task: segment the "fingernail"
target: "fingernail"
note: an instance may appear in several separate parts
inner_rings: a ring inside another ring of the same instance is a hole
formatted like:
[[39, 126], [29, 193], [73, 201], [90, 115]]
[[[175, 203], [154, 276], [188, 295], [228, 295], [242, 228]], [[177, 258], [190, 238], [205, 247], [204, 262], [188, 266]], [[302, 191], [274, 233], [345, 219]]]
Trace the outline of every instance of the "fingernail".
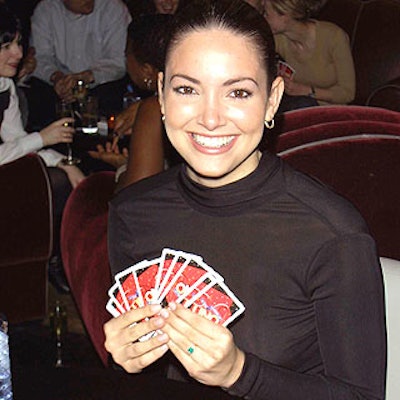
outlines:
[[163, 333], [158, 335], [157, 334], [157, 339], [161, 342], [167, 341], [168, 339], [168, 338], [167, 334]]
[[168, 308], [173, 311], [176, 310], [177, 306], [176, 307], [176, 303], [172, 302], [168, 304]]
[[160, 312], [160, 314], [163, 318], [167, 318], [169, 317], [169, 313], [166, 309], [162, 309]]
[[157, 304], [155, 304], [151, 305], [151, 308], [150, 308], [153, 313], [157, 313], [161, 311], [162, 308], [161, 305]]
[[153, 320], [153, 324], [158, 327], [160, 327], [164, 325], [164, 320], [161, 318], [156, 318]]
[[164, 345], [160, 346], [160, 350], [164, 352], [168, 351], [168, 347], [165, 343]]

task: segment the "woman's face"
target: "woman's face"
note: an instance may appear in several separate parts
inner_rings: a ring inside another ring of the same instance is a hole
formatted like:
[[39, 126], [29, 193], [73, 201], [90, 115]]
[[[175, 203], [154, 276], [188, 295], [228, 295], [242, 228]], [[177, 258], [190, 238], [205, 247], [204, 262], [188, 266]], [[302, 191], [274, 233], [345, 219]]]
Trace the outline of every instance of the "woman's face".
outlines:
[[174, 14], [178, 6], [179, 2], [179, 0], [154, 0], [154, 4], [157, 12], [161, 14]]
[[[131, 39], [128, 38], [126, 50], [126, 66], [129, 77], [134, 82], [136, 86], [143, 90], [156, 90], [156, 79], [158, 71], [155, 67], [153, 67], [149, 64], [143, 64], [137, 60], [131, 48]], [[152, 84], [150, 88], [146, 82], [146, 78], [147, 80], [151, 79]]]
[[16, 74], [18, 66], [23, 54], [22, 51], [22, 47], [20, 44], [20, 36], [18, 33], [12, 42], [2, 44], [0, 50], [0, 76], [5, 77], [12, 77]]
[[[268, 101], [266, 71], [252, 42], [248, 39], [224, 29], [207, 29], [188, 33], [171, 51], [168, 57], [164, 76], [160, 74], [159, 89], [161, 109], [165, 117], [165, 125], [168, 136], [172, 144], [186, 161], [189, 175], [193, 180], [211, 187], [221, 186], [245, 177], [257, 167], [260, 155], [257, 148], [262, 137], [264, 118], [271, 120], [281, 97], [273, 95]], [[276, 92], [276, 83], [272, 91]]]
[[281, 33], [285, 31], [286, 29], [286, 25], [288, 17], [289, 19], [288, 15], [283, 15], [279, 13], [274, 9], [269, 0], [265, 0], [264, 3], [264, 16], [267, 21], [269, 24], [273, 33], [274, 34]]

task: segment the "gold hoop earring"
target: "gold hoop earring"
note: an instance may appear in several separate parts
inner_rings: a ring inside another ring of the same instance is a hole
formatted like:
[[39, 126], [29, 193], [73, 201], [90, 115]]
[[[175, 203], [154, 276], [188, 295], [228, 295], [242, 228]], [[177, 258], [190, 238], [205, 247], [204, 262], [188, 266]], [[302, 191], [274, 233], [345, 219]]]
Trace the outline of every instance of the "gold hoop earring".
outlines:
[[275, 125], [274, 120], [273, 118], [271, 121], [264, 120], [264, 124], [267, 129], [273, 129]]
[[151, 86], [153, 82], [152, 79], [148, 78], [144, 78], [144, 82], [146, 86], [147, 89], [150, 90], [151, 90]]

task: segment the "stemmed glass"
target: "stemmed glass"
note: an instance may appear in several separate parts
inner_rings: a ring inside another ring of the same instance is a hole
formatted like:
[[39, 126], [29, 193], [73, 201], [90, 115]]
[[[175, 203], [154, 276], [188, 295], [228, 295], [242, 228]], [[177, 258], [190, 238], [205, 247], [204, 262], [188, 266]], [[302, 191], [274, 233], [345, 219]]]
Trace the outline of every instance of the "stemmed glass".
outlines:
[[[74, 118], [74, 114], [72, 105], [71, 103], [67, 103], [63, 101], [59, 101], [57, 104], [57, 108], [56, 110], [58, 118], [60, 118], [69, 117]], [[65, 165], [74, 165], [79, 164], [81, 160], [80, 159], [73, 156], [72, 151], [72, 147], [70, 143], [67, 143], [67, 157], [61, 160], [61, 162]], [[65, 126], [73, 126], [73, 123], [65, 123]]]

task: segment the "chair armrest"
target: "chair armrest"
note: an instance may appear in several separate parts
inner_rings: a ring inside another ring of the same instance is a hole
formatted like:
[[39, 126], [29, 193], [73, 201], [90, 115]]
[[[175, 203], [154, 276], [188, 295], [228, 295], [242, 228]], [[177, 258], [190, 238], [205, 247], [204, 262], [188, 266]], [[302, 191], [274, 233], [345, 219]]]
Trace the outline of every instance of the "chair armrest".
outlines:
[[12, 162], [0, 166], [0, 185], [2, 192], [0, 199], [0, 205], [2, 212], [2, 221], [0, 225], [0, 268], [4, 265], [9, 265], [38, 260], [49, 260], [52, 244], [52, 199], [50, 185], [45, 165], [40, 157], [35, 154], [26, 156]]

